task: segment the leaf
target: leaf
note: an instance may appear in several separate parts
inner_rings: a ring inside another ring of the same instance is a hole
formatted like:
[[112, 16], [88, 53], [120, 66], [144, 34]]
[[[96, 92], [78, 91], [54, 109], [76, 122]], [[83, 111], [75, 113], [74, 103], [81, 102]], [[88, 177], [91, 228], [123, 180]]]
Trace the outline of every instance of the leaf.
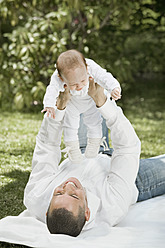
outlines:
[[20, 52], [20, 56], [22, 56], [26, 53], [27, 49], [27, 47], [23, 47]]
[[55, 12], [51, 12], [49, 13], [44, 17], [49, 18], [53, 18], [57, 17], [57, 13]]
[[19, 93], [19, 92], [15, 95], [14, 100], [14, 104], [17, 110], [22, 110], [24, 106], [24, 99], [22, 93]]
[[42, 25], [40, 29], [42, 31], [46, 30], [48, 27], [48, 23], [46, 23]]
[[31, 105], [32, 100], [32, 96], [30, 95], [30, 91], [29, 93], [25, 93], [24, 96], [24, 102], [27, 107], [30, 107]]

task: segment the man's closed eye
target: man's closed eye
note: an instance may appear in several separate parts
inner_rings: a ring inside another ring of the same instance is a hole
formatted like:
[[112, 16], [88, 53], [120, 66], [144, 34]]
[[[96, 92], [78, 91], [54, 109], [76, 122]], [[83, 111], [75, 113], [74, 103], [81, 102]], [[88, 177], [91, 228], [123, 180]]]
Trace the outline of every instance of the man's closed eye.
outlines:
[[[73, 195], [69, 195], [72, 197], [78, 200], [79, 200], [78, 196], [74, 194]], [[62, 195], [62, 193], [56, 193], [56, 195], [54, 196]]]

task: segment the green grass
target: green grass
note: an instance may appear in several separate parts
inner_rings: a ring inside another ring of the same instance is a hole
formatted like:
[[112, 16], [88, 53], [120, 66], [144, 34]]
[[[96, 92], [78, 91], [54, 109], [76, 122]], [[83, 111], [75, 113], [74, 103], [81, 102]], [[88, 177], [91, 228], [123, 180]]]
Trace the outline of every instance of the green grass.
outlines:
[[158, 80], [153, 78], [152, 80], [148, 80], [144, 78], [143, 80], [137, 81], [137, 83], [133, 85], [129, 91], [128, 89], [126, 96], [123, 96], [122, 107], [124, 108], [124, 112], [133, 125], [142, 143], [142, 147], [141, 158], [145, 158], [165, 153], [165, 79], [162, 78]]
[[[0, 132], [0, 219], [8, 215], [17, 215], [25, 209], [23, 202], [23, 192], [30, 173], [32, 156], [35, 144], [35, 138], [41, 124], [42, 116], [41, 114], [27, 114], [4, 112], [6, 113], [1, 113], [0, 118], [1, 127]], [[123, 95], [122, 100], [118, 103], [123, 107], [125, 115], [129, 118], [142, 142], [142, 149], [141, 158], [144, 158], [165, 153], [165, 87], [163, 79], [158, 81], [156, 79], [151, 81], [145, 79], [138, 81], [126, 92], [123, 91]], [[24, 246], [14, 245], [0, 242], [0, 248], [13, 247], [26, 247]]]
[[[31, 164], [32, 156], [35, 144], [35, 137], [38, 131], [41, 124], [42, 114], [28, 114], [14, 113], [4, 112], [6, 113], [1, 113], [0, 118], [1, 127], [0, 132], [0, 219], [8, 215], [17, 215], [25, 209], [23, 202], [23, 192], [29, 176], [31, 168]], [[13, 246], [0, 243], [0, 247], [18, 247], [13, 245]]]
[[0, 136], [0, 179], [0, 218], [1, 218], [7, 215], [16, 215], [20, 213], [24, 208], [22, 202], [23, 190], [25, 186], [28, 179], [29, 173], [31, 169], [31, 163], [33, 151], [35, 143], [35, 137], [37, 133], [40, 126], [41, 121], [39, 115], [35, 115], [15, 113], [3, 113], [0, 118], [1, 125]]

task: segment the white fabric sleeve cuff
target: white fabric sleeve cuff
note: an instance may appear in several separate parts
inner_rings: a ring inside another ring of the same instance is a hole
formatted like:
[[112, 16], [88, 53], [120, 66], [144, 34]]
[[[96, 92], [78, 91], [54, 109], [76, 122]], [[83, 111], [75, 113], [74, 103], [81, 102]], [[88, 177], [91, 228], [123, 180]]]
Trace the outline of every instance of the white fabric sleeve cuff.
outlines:
[[106, 120], [111, 119], [115, 117], [116, 117], [117, 113], [117, 106], [114, 100], [110, 100], [108, 97], [104, 105], [97, 109], [99, 110], [101, 114]]
[[65, 114], [66, 108], [63, 110], [56, 109], [55, 114], [55, 120], [58, 121], [62, 121], [63, 118]]

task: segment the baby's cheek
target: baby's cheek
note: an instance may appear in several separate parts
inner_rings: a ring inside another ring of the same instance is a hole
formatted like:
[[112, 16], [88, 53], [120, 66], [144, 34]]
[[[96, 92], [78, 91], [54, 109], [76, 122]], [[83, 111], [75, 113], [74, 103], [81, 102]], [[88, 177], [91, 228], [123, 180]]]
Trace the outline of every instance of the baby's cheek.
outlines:
[[86, 86], [88, 82], [88, 81], [87, 79], [84, 83], [83, 81], [83, 86]]

